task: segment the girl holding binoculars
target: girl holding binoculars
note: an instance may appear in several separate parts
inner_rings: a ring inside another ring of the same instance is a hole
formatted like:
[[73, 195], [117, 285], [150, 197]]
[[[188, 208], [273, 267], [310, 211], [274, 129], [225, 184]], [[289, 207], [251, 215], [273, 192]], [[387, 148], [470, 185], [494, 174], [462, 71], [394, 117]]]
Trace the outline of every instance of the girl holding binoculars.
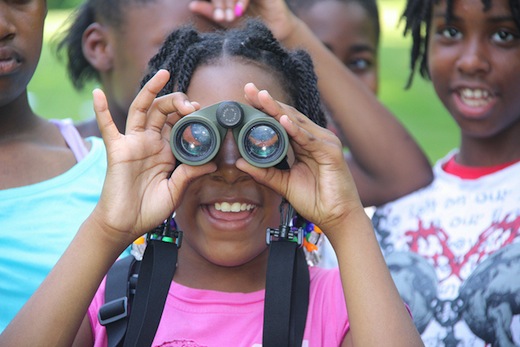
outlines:
[[[319, 226], [338, 253], [339, 269], [329, 270], [313, 267], [309, 269], [310, 282], [308, 312], [302, 346], [418, 346], [422, 343], [410, 316], [395, 287], [343, 156], [341, 142], [324, 125], [312, 62], [304, 51], [287, 51], [274, 39], [270, 31], [258, 21], [248, 21], [244, 28], [201, 34], [190, 28], [182, 28], [171, 34], [160, 51], [150, 62], [147, 81], [131, 106], [125, 134], [120, 134], [111, 118], [104, 94], [99, 90], [94, 91], [95, 112], [107, 148], [108, 172], [100, 201], [50, 275], [0, 337], [1, 346], [40, 344], [52, 346], [106, 346], [106, 333], [97, 321], [97, 311], [103, 302], [104, 276], [117, 257], [128, 245], [175, 213], [176, 224], [185, 234], [178, 255], [177, 267], [153, 346], [262, 346], [263, 305], [269, 254], [265, 236], [266, 229], [280, 224], [280, 202], [287, 200], [301, 217]], [[241, 157], [231, 131], [227, 132], [214, 159], [203, 165], [176, 164], [169, 142], [172, 127], [185, 115], [226, 100], [247, 104], [269, 115], [283, 127], [291, 141], [287, 156], [290, 169], [263, 168], [252, 165]], [[228, 210], [222, 205], [237, 206]]]

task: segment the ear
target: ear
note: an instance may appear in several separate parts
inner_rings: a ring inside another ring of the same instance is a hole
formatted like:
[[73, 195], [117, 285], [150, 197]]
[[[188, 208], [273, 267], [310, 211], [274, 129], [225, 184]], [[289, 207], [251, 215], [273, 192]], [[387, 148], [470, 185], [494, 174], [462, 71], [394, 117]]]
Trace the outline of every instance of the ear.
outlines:
[[87, 27], [82, 36], [82, 47], [83, 53], [86, 59], [94, 68], [100, 72], [105, 72], [111, 70], [113, 63], [113, 50], [106, 27], [99, 23], [95, 22]]

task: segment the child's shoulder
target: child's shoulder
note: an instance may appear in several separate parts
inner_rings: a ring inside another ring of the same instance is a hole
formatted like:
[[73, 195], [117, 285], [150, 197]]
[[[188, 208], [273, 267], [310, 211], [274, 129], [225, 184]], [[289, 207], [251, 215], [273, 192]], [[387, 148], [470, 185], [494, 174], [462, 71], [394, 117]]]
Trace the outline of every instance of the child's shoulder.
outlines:
[[[349, 323], [344, 294], [340, 275], [339, 268], [322, 268], [315, 266], [309, 268], [310, 278], [310, 286], [308, 316], [307, 323], [312, 325], [312, 332], [307, 338], [314, 339], [310, 335], [318, 335], [327, 336], [326, 338], [330, 343], [325, 345], [338, 345], [337, 342], [342, 340], [349, 328]], [[316, 322], [328, 322], [325, 326]], [[334, 344], [330, 341], [334, 340]]]
[[318, 266], [310, 266], [309, 269], [311, 287], [319, 288], [324, 289], [330, 288], [338, 285], [341, 286], [341, 280], [339, 270], [338, 268], [322, 268]]

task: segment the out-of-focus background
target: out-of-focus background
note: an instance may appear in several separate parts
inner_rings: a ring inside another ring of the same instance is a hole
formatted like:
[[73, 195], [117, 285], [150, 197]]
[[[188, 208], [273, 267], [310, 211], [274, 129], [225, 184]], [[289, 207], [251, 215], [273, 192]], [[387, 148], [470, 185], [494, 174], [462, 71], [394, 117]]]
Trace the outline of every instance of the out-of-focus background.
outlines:
[[[443, 156], [451, 149], [458, 145], [458, 134], [456, 125], [435, 95], [431, 83], [423, 80], [417, 74], [410, 89], [404, 89], [409, 73], [409, 55], [411, 39], [402, 35], [403, 27], [399, 20], [404, 6], [404, 0], [379, 0], [382, 34], [380, 50], [380, 89], [379, 96], [382, 102], [396, 115], [424, 149], [432, 163]], [[64, 63], [58, 61], [51, 47], [51, 41], [57, 31], [75, 6], [82, 2], [78, 0], [48, 0], [49, 12], [46, 20], [45, 41], [40, 62], [29, 88], [32, 105], [37, 113], [47, 118], [71, 118], [75, 120], [82, 120], [93, 116], [91, 97], [91, 92], [95, 85], [89, 86], [81, 93], [74, 90], [67, 77]]]

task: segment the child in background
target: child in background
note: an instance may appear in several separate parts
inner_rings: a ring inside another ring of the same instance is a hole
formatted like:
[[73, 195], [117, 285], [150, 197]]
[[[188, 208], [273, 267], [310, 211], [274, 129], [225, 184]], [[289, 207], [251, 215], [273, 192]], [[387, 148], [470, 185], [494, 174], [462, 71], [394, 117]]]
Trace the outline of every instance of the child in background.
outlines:
[[[58, 51], [66, 49], [68, 53], [68, 69], [73, 82], [78, 88], [82, 88], [87, 80], [97, 77], [107, 96], [113, 117], [119, 129], [123, 132], [128, 107], [138, 88], [138, 80], [144, 72], [147, 59], [157, 52], [158, 44], [165, 36], [168, 29], [192, 21], [200, 31], [209, 31], [220, 25], [230, 26], [235, 18], [230, 8], [225, 8], [220, 1], [166, 1], [153, 1], [139, 2], [135, 0], [95, 2], [91, 0], [84, 4], [71, 19], [73, 23], [61, 40]], [[322, 44], [314, 45], [318, 57], [317, 66], [325, 101], [331, 111], [341, 115], [342, 122], [341, 129], [337, 134], [344, 134], [348, 141], [350, 152], [346, 154], [363, 203], [367, 206], [385, 203], [430, 183], [432, 177], [431, 168], [424, 154], [395, 117], [366, 89], [359, 82]], [[260, 14], [279, 31], [289, 30], [294, 17], [282, 0], [268, 3], [274, 9], [264, 8]], [[319, 42], [311, 31], [297, 34], [293, 47], [309, 41]], [[99, 133], [95, 120], [78, 125], [81, 132], [94, 135]], [[288, 22], [274, 22], [270, 18], [279, 9]], [[331, 263], [322, 265], [329, 267], [336, 265], [332, 256]], [[96, 15], [104, 19], [95, 21]], [[321, 52], [325, 52], [326, 57], [320, 57]], [[369, 131], [371, 138], [363, 135]], [[375, 62], [370, 70], [374, 72]], [[257, 4], [251, 3], [253, 10]], [[244, 10], [248, 8], [244, 2]]]
[[[287, 0], [289, 7], [309, 28], [324, 45], [351, 71], [376, 95], [378, 91], [378, 52], [380, 33], [379, 13], [377, 4], [375, 0]], [[337, 266], [337, 260], [330, 243], [325, 241], [320, 246], [320, 257], [319, 266], [328, 268]], [[326, 112], [328, 128], [335, 133], [346, 147], [348, 142], [336, 122], [333, 114]], [[370, 217], [373, 213], [374, 206], [368, 206], [364, 209]]]
[[[192, 24], [201, 31], [214, 30], [217, 26], [215, 22], [193, 14], [189, 9], [190, 0], [87, 0], [80, 5], [67, 20], [67, 29], [54, 38], [57, 44], [56, 49], [58, 56], [62, 57], [62, 53], [66, 53], [68, 74], [76, 90], [82, 90], [88, 81], [96, 81], [101, 85], [109, 101], [112, 116], [119, 130], [124, 132], [129, 106], [139, 90], [139, 82], [143, 76], [149, 59], [156, 53], [168, 34], [177, 27], [188, 24]], [[101, 136], [95, 118], [77, 124], [78, 131], [84, 136]]]
[[520, 116], [520, 78], [520, 6], [517, 1], [497, 0], [488, 1], [472, 0], [438, 1], [408, 0], [404, 14], [406, 31], [414, 39], [411, 54], [412, 69], [410, 83], [416, 68], [422, 76], [431, 80], [438, 96], [460, 128], [460, 145], [435, 164], [433, 183], [427, 187], [377, 209], [373, 220], [380, 243], [401, 295], [410, 306], [417, 326], [427, 346], [520, 346]]
[[[159, 0], [140, 2], [133, 0], [95, 2], [91, 0], [84, 4], [72, 18], [73, 24], [61, 39], [58, 51], [67, 49], [69, 74], [75, 86], [81, 88], [88, 79], [97, 78], [106, 93], [114, 119], [119, 129], [123, 132], [128, 106], [139, 88], [138, 81], [144, 73], [147, 60], [157, 52], [158, 46], [169, 31], [182, 24], [192, 22], [199, 30], [208, 31], [220, 26], [231, 26], [235, 17], [230, 17], [234, 12], [219, 1], [194, 1], [190, 0], [172, 1]], [[286, 42], [292, 48], [314, 41], [313, 49], [316, 53], [316, 64], [320, 82], [319, 87], [329, 111], [342, 116], [338, 118], [338, 128], [348, 141], [349, 152], [347, 157], [364, 206], [378, 205], [390, 201], [426, 185], [432, 180], [431, 168], [425, 155], [398, 120], [354, 77], [319, 41], [313, 33], [298, 29], [294, 42]], [[287, 8], [283, 0], [278, 0], [270, 2], [235, 3], [250, 11], [261, 5], [259, 15], [278, 32], [285, 32], [281, 38], [285, 40], [294, 23], [294, 16]], [[86, 134], [99, 134], [95, 120], [79, 125], [80, 131]], [[96, 16], [105, 19], [93, 20]]]
[[287, 0], [289, 7], [309, 28], [339, 60], [377, 95], [378, 89], [378, 52], [380, 37], [380, 31], [379, 12], [376, 0]]
[[[279, 204], [284, 197], [302, 217], [319, 225], [339, 253], [339, 270], [311, 268], [309, 312], [304, 337], [304, 346], [418, 346], [422, 344], [411, 319], [393, 283], [343, 157], [341, 143], [331, 132], [313, 123], [324, 123], [310, 57], [302, 51], [289, 52], [283, 49], [260, 22], [254, 21], [242, 29], [200, 34], [188, 28], [175, 32], [167, 40], [163, 49], [151, 60], [149, 77], [156, 74], [143, 88], [130, 108], [126, 135], [120, 134], [111, 119], [106, 100], [100, 90], [94, 93], [95, 110], [107, 148], [109, 167], [105, 185], [99, 205], [82, 226], [71, 246], [37, 293], [0, 337], [1, 346], [28, 345], [43, 341], [50, 346], [70, 346], [76, 336], [75, 344], [102, 346], [106, 341], [105, 330], [97, 322], [97, 309], [103, 300], [103, 285], [90, 306], [87, 319], [81, 323], [98, 286], [119, 252], [135, 239], [175, 213], [176, 224], [184, 233], [184, 241], [180, 248], [177, 269], [153, 345], [257, 346], [262, 343], [263, 300], [268, 252], [265, 240], [265, 229], [280, 222]], [[231, 132], [227, 134], [215, 159], [202, 166], [175, 165], [169, 142], [170, 129], [183, 115], [224, 100], [232, 100], [250, 104], [274, 117], [286, 130], [290, 139], [289, 170], [253, 167], [241, 158]], [[234, 212], [220, 208], [225, 202], [245, 206]], [[312, 116], [310, 120], [297, 110], [303, 110]]]
[[102, 141], [96, 137], [83, 140], [70, 120], [47, 120], [35, 114], [28, 101], [27, 88], [37, 66], [42, 47], [44, 23], [47, 12], [46, 0], [30, 0], [21, 2], [0, 1], [0, 187], [0, 331], [2, 331], [40, 284], [57, 261], [74, 236], [80, 225], [91, 212], [98, 200], [106, 173], [106, 152]]
[[[329, 115], [334, 119], [334, 127], [348, 149], [345, 155], [364, 206], [369, 207], [376, 206], [388, 202], [422, 187], [431, 182], [432, 173], [430, 165], [422, 152], [403, 126], [399, 122], [378, 100], [371, 85], [360, 84], [356, 74], [351, 71], [323, 44], [325, 37], [320, 39], [302, 19], [295, 16], [286, 5], [284, 1], [266, 1], [238, 2], [236, 6], [248, 6], [246, 14], [253, 16], [260, 16], [284, 45], [291, 48], [302, 47], [309, 51], [314, 61], [318, 77], [318, 86]], [[322, 246], [323, 262], [317, 263], [325, 267], [332, 267], [336, 265], [335, 257], [326, 241]], [[205, 1], [194, 1], [191, 6], [196, 11], [210, 18], [214, 14], [215, 8]], [[294, 9], [298, 7], [303, 15], [310, 4], [299, 2], [292, 2]], [[310, 7], [330, 10], [333, 5], [327, 1]], [[371, 13], [369, 17], [373, 19], [378, 9], [366, 4], [367, 13]], [[372, 32], [367, 26], [371, 22], [370, 28], [378, 29], [378, 25], [371, 21], [362, 28]], [[362, 10], [353, 3], [349, 3], [350, 9]], [[361, 46], [366, 47], [364, 36], [354, 42], [364, 42]], [[378, 35], [376, 29], [372, 45], [376, 44]], [[361, 11], [356, 13], [360, 16], [365, 12]], [[342, 9], [346, 4], [339, 4]], [[414, 173], [420, 173], [417, 178]]]
[[294, 15], [283, 0], [265, 1], [260, 0], [222, 1], [207, 2], [193, 0], [189, 6], [194, 12], [215, 20], [217, 11], [227, 11], [232, 8], [239, 9], [237, 13], [244, 12], [246, 16], [260, 17], [270, 29], [278, 40], [288, 48], [304, 48], [311, 54], [318, 77], [318, 87], [323, 100], [329, 112], [334, 115], [338, 127], [345, 137], [349, 151], [345, 156], [355, 181], [364, 206], [377, 206], [402, 196], [428, 184], [432, 179], [431, 167], [423, 152], [402, 125], [388, 109], [383, 106], [371, 89], [360, 83], [358, 78], [329, 50], [301, 19]]

